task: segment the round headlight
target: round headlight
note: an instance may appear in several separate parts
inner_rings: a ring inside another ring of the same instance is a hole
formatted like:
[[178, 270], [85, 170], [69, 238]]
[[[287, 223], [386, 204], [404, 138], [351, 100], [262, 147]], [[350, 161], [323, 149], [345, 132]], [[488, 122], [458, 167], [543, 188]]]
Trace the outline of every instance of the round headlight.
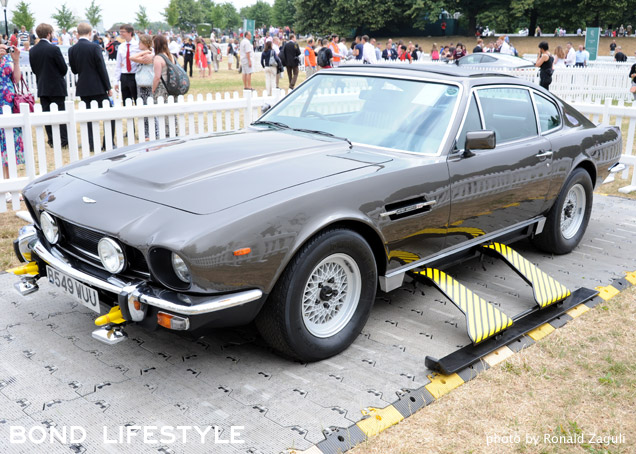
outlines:
[[115, 274], [121, 272], [125, 265], [124, 253], [119, 244], [110, 238], [104, 237], [98, 242], [98, 253], [101, 261], [105, 269], [111, 273]]
[[181, 280], [186, 283], [190, 283], [191, 277], [190, 271], [185, 263], [181, 257], [177, 253], [172, 253], [172, 265], [176, 275]]
[[56, 244], [59, 239], [59, 231], [57, 223], [53, 217], [46, 212], [42, 212], [40, 219], [40, 224], [43, 232], [47, 240], [51, 244]]

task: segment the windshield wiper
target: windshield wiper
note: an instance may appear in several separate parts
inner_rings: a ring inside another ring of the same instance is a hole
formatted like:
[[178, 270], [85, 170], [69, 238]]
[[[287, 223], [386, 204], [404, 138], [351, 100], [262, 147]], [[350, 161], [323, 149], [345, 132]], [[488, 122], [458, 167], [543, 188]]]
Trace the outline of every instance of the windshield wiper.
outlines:
[[288, 125], [281, 122], [274, 121], [260, 120], [252, 123], [252, 125], [266, 125], [275, 126], [281, 129], [293, 129], [288, 126]]
[[351, 149], [352, 145], [352, 144], [348, 138], [344, 137], [337, 136], [331, 133], [325, 131], [317, 130], [313, 130], [301, 128], [290, 128], [294, 131], [307, 133], [311, 134], [315, 134], [322, 135], [346, 141]]

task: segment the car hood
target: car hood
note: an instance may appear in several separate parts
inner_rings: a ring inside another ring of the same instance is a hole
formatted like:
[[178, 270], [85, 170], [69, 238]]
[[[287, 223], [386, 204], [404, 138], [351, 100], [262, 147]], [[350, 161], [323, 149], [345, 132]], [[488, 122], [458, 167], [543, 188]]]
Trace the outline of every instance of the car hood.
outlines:
[[248, 131], [170, 140], [128, 149], [119, 153], [112, 152], [100, 158], [77, 164], [66, 170], [67, 174], [107, 189], [196, 214], [210, 214], [262, 196], [345, 172], [392, 160], [385, 155], [354, 151], [346, 141], [293, 132], [269, 130], [263, 131]]

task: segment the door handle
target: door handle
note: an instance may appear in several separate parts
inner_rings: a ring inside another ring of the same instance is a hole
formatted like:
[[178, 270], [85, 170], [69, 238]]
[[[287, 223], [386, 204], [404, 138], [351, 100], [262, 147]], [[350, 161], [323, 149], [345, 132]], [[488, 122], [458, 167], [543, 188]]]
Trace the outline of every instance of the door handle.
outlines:
[[536, 156], [536, 157], [541, 158], [545, 158], [550, 157], [553, 155], [553, 151], [551, 150], [548, 150], [544, 151], [540, 151]]

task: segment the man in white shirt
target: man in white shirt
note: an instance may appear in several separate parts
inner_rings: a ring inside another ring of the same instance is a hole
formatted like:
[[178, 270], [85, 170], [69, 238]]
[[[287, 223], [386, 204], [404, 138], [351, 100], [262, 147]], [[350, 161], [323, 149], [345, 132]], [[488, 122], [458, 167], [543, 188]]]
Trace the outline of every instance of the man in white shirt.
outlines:
[[174, 56], [175, 62], [178, 62], [178, 58], [181, 47], [176, 41], [173, 37], [172, 39], [171, 37], [169, 45], [169, 49], [170, 53]]
[[251, 81], [252, 73], [254, 72], [253, 61], [254, 48], [251, 42], [251, 34], [248, 30], [244, 36], [243, 40], [241, 41], [239, 50], [240, 54], [241, 68], [242, 77], [244, 85], [244, 90], [252, 90]]
[[338, 46], [340, 55], [341, 55], [341, 61], [346, 60], [346, 58], [350, 53], [350, 48], [349, 50], [346, 44], [346, 39], [347, 38], [343, 37], [339, 40]]
[[363, 54], [362, 59], [364, 64], [376, 64], [377, 60], [374, 46], [370, 43], [368, 35], [364, 35], [362, 38], [363, 48]]
[[71, 44], [71, 36], [67, 31], [67, 30], [63, 28], [62, 30], [61, 39], [61, 45], [66, 46], [70, 46]]
[[568, 42], [567, 45], [567, 53], [565, 61], [565, 63], [567, 67], [571, 67], [575, 65], [576, 61], [576, 53], [572, 46], [572, 42]]
[[125, 40], [117, 49], [117, 55], [115, 71], [115, 90], [119, 92], [121, 84], [122, 101], [125, 103], [126, 99], [132, 99], [134, 101], [137, 97], [137, 87], [135, 79], [135, 74], [137, 71], [138, 65], [129, 58], [140, 51], [139, 46], [137, 41], [133, 39], [134, 35], [134, 28], [129, 24], [125, 24], [120, 27], [119, 34]]

